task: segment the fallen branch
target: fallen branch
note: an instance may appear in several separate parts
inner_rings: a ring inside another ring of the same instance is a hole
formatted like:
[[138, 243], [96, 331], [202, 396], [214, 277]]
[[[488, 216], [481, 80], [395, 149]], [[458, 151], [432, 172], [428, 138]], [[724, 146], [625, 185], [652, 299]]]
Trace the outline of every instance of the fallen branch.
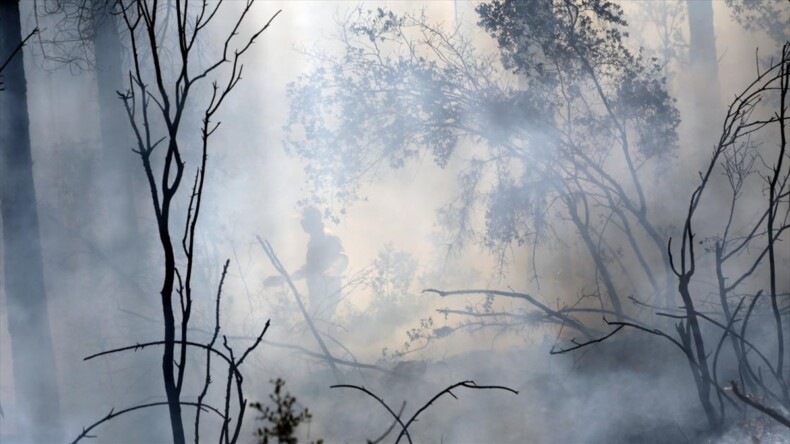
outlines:
[[763, 405], [740, 391], [736, 382], [731, 380], [731, 387], [733, 392], [741, 401], [767, 415], [780, 423], [786, 427], [790, 428], [790, 419], [785, 418], [777, 411], [769, 407]]
[[506, 297], [526, 300], [533, 305], [539, 308], [549, 316], [556, 319], [562, 323], [571, 327], [582, 333], [588, 339], [593, 339], [594, 337], [586, 327], [577, 320], [572, 317], [552, 309], [539, 301], [530, 295], [525, 293], [509, 292], [497, 290], [476, 289], [468, 290], [445, 291], [436, 289], [424, 289], [422, 293], [436, 293], [441, 297], [445, 297], [455, 295], [477, 295], [481, 294]]

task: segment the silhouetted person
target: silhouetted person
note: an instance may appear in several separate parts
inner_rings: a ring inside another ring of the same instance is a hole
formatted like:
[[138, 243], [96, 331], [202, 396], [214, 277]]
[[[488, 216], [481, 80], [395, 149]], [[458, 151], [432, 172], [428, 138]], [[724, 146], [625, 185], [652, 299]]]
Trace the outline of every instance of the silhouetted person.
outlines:
[[[310, 309], [313, 315], [328, 321], [333, 317], [341, 298], [342, 278], [347, 267], [348, 261], [340, 239], [326, 230], [323, 223], [320, 211], [313, 207], [306, 207], [302, 213], [301, 224], [303, 229], [310, 237], [307, 248], [306, 261], [304, 265], [291, 275], [292, 280], [306, 279]], [[280, 276], [271, 276], [264, 281], [264, 286], [274, 286], [284, 283], [284, 278]]]

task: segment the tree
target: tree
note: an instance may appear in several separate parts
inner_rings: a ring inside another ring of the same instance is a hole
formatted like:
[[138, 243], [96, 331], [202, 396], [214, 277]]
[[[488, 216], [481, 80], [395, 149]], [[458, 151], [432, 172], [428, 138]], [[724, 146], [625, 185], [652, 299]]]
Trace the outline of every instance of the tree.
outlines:
[[[788, 264], [790, 257], [776, 248], [790, 226], [790, 167], [787, 148], [788, 96], [790, 89], [790, 43], [786, 43], [768, 70], [758, 72], [756, 78], [730, 103], [722, 128], [722, 133], [706, 167], [700, 174], [700, 183], [690, 196], [678, 250], [674, 250], [671, 238], [667, 250], [679, 252], [672, 260], [672, 268], [678, 279], [678, 289], [683, 305], [677, 310], [656, 312], [658, 316], [675, 320], [675, 332], [671, 334], [656, 326], [630, 322], [607, 322], [618, 328], [605, 337], [557, 351], [563, 353], [603, 341], [628, 326], [669, 340], [682, 351], [688, 362], [710, 429], [719, 432], [724, 428], [728, 404], [742, 411], [745, 403], [790, 428], [790, 389], [785, 368], [786, 323], [790, 321], [790, 282], [782, 279], [777, 267], [778, 263]], [[706, 299], [705, 275], [715, 281], [720, 312], [703, 311], [698, 308]], [[713, 191], [714, 186], [728, 190], [729, 204], [720, 208]], [[739, 382], [731, 381], [730, 388], [742, 405], [727, 393], [721, 374], [737, 375]], [[731, 343], [733, 352], [729, 367], [722, 355], [725, 341]], [[756, 317], [760, 319], [759, 328], [749, 321]], [[718, 174], [725, 179], [723, 184], [716, 183]], [[698, 223], [702, 215], [707, 216], [704, 223]]]
[[118, 144], [118, 140], [131, 140], [131, 135], [123, 111], [118, 105], [117, 91], [121, 90], [124, 82], [123, 67], [123, 57], [124, 51], [119, 30], [119, 15], [115, 8], [121, 3], [111, 0], [93, 0], [90, 4], [93, 11], [93, 30], [92, 37], [99, 104], [101, 139], [104, 164], [102, 179], [107, 184], [104, 194], [105, 217], [109, 218], [110, 222], [104, 225], [121, 228], [118, 232], [109, 233], [109, 239], [105, 240], [106, 248], [112, 251], [130, 251], [136, 253], [121, 264], [135, 263], [139, 257], [141, 250], [136, 238], [139, 230], [133, 189], [135, 189], [132, 177], [133, 154]]
[[724, 0], [731, 11], [731, 16], [749, 31], [764, 31], [773, 41], [779, 45], [783, 44], [788, 39], [787, 28], [787, 23], [790, 18], [790, 13], [782, 0], [766, 0], [762, 1], [754, 0]]
[[713, 8], [711, 0], [697, 1], [688, 0], [686, 3], [688, 12], [689, 34], [689, 54], [690, 76], [688, 83], [692, 84], [693, 110], [696, 137], [694, 145], [700, 145], [714, 137], [723, 107], [721, 101], [715, 33], [713, 19]]
[[[89, 430], [121, 414], [142, 408], [164, 405], [168, 407], [173, 443], [182, 444], [186, 441], [182, 405], [196, 406], [195, 441], [199, 440], [200, 413], [205, 407], [223, 418], [219, 439], [227, 443], [237, 442], [247, 402], [242, 393], [243, 376], [238, 369], [247, 357], [257, 347], [269, 326], [268, 322], [253, 344], [237, 360], [225, 337], [223, 343], [225, 354], [214, 347], [219, 330], [219, 307], [223, 278], [217, 294], [215, 331], [208, 345], [189, 341], [189, 324], [193, 308], [193, 277], [197, 223], [200, 217], [210, 138], [219, 126], [214, 120], [218, 110], [241, 79], [243, 56], [279, 13], [241, 42], [236, 39], [242, 24], [249, 14], [254, 1], [247, 0], [222, 42], [219, 54], [206, 64], [198, 63], [194, 55], [198, 38], [214, 20], [223, 2], [211, 5], [206, 1], [197, 4], [184, 0], [175, 1], [175, 14], [160, 30], [163, 4], [156, 0], [128, 0], [119, 6], [130, 40], [132, 60], [128, 89], [119, 93], [136, 141], [136, 151], [142, 162], [156, 220], [156, 234], [160, 241], [164, 258], [160, 300], [164, 323], [163, 341], [132, 346], [101, 353], [96, 356], [153, 345], [163, 346], [162, 373], [167, 401], [132, 407], [111, 413], [82, 432], [75, 442], [86, 436]], [[188, 347], [197, 347], [207, 352], [207, 361], [204, 387], [196, 402], [182, 401], [182, 389], [186, 379]], [[210, 358], [214, 354], [228, 364], [224, 410], [209, 406], [204, 400], [210, 381]], [[198, 162], [184, 217], [182, 233], [175, 233], [172, 215], [189, 156]], [[197, 110], [200, 120], [197, 141], [185, 136], [186, 120]], [[175, 37], [177, 52], [170, 57], [165, 42], [168, 36]], [[209, 92], [201, 97], [197, 87], [213, 78]], [[235, 424], [231, 415], [231, 402], [235, 394], [236, 403]], [[188, 149], [194, 143], [198, 149]]]
[[[455, 241], [474, 239], [474, 213], [482, 206], [487, 220], [482, 241], [494, 251], [510, 245], [532, 246], [534, 256], [545, 239], [580, 238], [595, 271], [594, 306], [585, 294], [577, 304], [555, 308], [527, 292], [486, 289], [452, 290], [427, 289], [440, 296], [479, 295], [487, 297], [483, 311], [442, 310], [443, 314], [468, 316], [478, 325], [509, 326], [539, 321], [577, 330], [588, 340], [554, 352], [567, 352], [598, 343], [629, 327], [660, 336], [679, 347], [691, 370], [700, 403], [711, 430], [722, 430], [729, 405], [744, 407], [724, 387], [721, 374], [736, 372], [754, 396], [744, 398], [771, 411], [786, 409], [785, 352], [783, 285], [777, 277], [775, 265], [788, 259], [774, 247], [784, 232], [787, 212], [785, 130], [786, 62], [776, 62], [731, 104], [710, 166], [701, 173], [702, 182], [686, 207], [679, 252], [666, 244], [674, 222], [642, 183], [652, 174], [665, 183], [676, 180], [670, 160], [676, 146], [679, 116], [655, 61], [626, 49], [627, 25], [618, 6], [610, 2], [495, 0], [478, 6], [479, 24], [496, 40], [501, 64], [477, 54], [471, 42], [427, 22], [424, 16], [357, 10], [341, 21], [338, 41], [343, 51], [339, 57], [317, 51], [306, 52], [316, 67], [291, 86], [290, 151], [303, 159], [319, 204], [348, 204], [361, 197], [361, 179], [376, 178], [385, 167], [399, 168], [409, 161], [432, 155], [438, 166], [446, 166], [458, 145], [471, 143], [474, 155], [459, 176], [460, 196], [442, 215], [456, 231]], [[717, 265], [705, 270], [716, 276], [722, 313], [712, 314], [698, 309], [706, 294], [696, 256], [701, 248], [691, 221], [703, 217], [727, 221], [724, 229], [701, 240]], [[733, 197], [729, 214], [712, 215], [718, 201], [701, 197], [715, 171], [723, 172]], [[764, 342], [747, 338], [760, 335], [747, 320], [756, 315], [772, 317], [771, 339]], [[693, 44], [715, 68], [712, 24]], [[499, 311], [491, 309], [494, 297], [521, 301], [538, 311]], [[598, 336], [584, 315], [604, 315], [615, 330]], [[745, 223], [739, 211], [763, 191], [764, 210], [742, 210], [759, 218]], [[632, 310], [626, 311], [621, 295], [631, 293]], [[729, 341], [733, 361], [724, 360], [723, 346]], [[760, 312], [758, 302], [765, 293], [771, 305]], [[782, 103], [777, 109], [762, 109], [760, 102]], [[655, 319], [645, 315], [645, 309], [660, 310]], [[703, 77], [715, 85], [715, 71]], [[777, 347], [775, 359], [763, 350]], [[769, 154], [767, 145], [783, 147]], [[694, 147], [710, 139], [697, 137]]]
[[[316, 67], [291, 85], [288, 93], [293, 100], [288, 126], [290, 151], [304, 160], [317, 204], [347, 205], [360, 197], [363, 180], [378, 176], [385, 167], [397, 169], [414, 160], [430, 156], [438, 166], [445, 167], [459, 144], [472, 143], [474, 155], [459, 176], [459, 197], [444, 210], [441, 218], [453, 231], [452, 244], [478, 240], [500, 256], [512, 245], [536, 247], [550, 239], [561, 239], [565, 229], [579, 236], [601, 286], [596, 296], [620, 318], [624, 315], [621, 293], [634, 290], [627, 283], [648, 280], [653, 297], [663, 295], [664, 303], [673, 306], [672, 277], [661, 231], [649, 209], [643, 182], [647, 170], [663, 165], [675, 150], [678, 114], [661, 78], [659, 65], [625, 48], [626, 26], [620, 8], [608, 1], [495, 1], [478, 6], [479, 24], [498, 42], [500, 67], [494, 58], [479, 55], [469, 40], [428, 23], [424, 15], [397, 15], [391, 12], [355, 10], [339, 23], [338, 39], [344, 54], [337, 56], [316, 51], [306, 53]], [[486, 216], [484, 235], [476, 238], [473, 214], [481, 207]], [[521, 88], [512, 87], [512, 76], [518, 77]], [[631, 260], [640, 265], [636, 268], [623, 266]], [[623, 271], [625, 279], [614, 278]]]
[[[259, 403], [251, 403], [250, 407], [259, 412], [261, 416], [255, 418], [269, 425], [257, 428], [255, 435], [259, 444], [269, 444], [271, 438], [276, 438], [279, 444], [296, 444], [298, 441], [295, 435], [296, 431], [300, 424], [311, 422], [312, 416], [307, 407], [301, 410], [294, 410], [294, 406], [298, 401], [288, 392], [283, 390], [285, 383], [283, 379], [279, 378], [270, 381], [274, 386], [273, 392], [268, 396], [274, 407]], [[314, 444], [321, 444], [323, 440], [318, 439]]]
[[[74, 72], [95, 72], [98, 97], [101, 156], [100, 168], [94, 172], [100, 184], [99, 203], [101, 216], [92, 221], [96, 239], [105, 251], [114, 251], [120, 267], [127, 267], [141, 262], [141, 245], [136, 240], [139, 229], [136, 208], [133, 176], [134, 154], [126, 149], [126, 142], [133, 139], [123, 109], [118, 106], [117, 91], [122, 90], [125, 81], [124, 66], [127, 50], [121, 42], [122, 19], [118, 8], [121, 3], [116, 0], [60, 0], [42, 2], [34, 11], [37, 17], [52, 19], [54, 23], [46, 38], [39, 39], [43, 59], [60, 68], [65, 66]], [[163, 30], [168, 25], [166, 20], [160, 26]]]
[[50, 442], [59, 440], [61, 432], [59, 400], [55, 361], [50, 330], [34, 182], [33, 177], [26, 81], [22, 53], [14, 57], [23, 41], [18, 1], [2, 1], [0, 5], [0, 54], [11, 57], [3, 66], [4, 91], [0, 95], [0, 196], [0, 209], [3, 229], [4, 283], [11, 340], [15, 387], [19, 418], [24, 418], [30, 423], [24, 425], [25, 433], [24, 439], [33, 442]]
[[671, 64], [673, 68], [687, 65], [688, 45], [683, 30], [684, 26], [687, 22], [686, 17], [687, 13], [686, 6], [683, 2], [640, 2], [634, 19], [643, 24], [642, 32], [634, 35], [646, 52], [655, 56], [662, 65], [664, 74], [668, 79], [672, 79], [674, 69], [670, 69]]

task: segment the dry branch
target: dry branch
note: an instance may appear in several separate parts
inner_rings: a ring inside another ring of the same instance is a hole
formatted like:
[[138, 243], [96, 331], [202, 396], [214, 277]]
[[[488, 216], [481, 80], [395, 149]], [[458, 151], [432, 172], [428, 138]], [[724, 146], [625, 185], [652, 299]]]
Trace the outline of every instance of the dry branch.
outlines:
[[593, 335], [590, 333], [589, 329], [576, 319], [559, 311], [552, 309], [528, 294], [524, 293], [502, 291], [498, 290], [476, 289], [447, 291], [435, 289], [424, 289], [422, 293], [434, 293], [442, 297], [457, 295], [477, 295], [481, 294], [513, 298], [525, 300], [538, 308], [544, 312], [550, 317], [555, 319], [561, 323], [569, 326], [575, 329], [584, 335], [587, 339], [593, 339]]
[[339, 384], [330, 386], [330, 388], [349, 388], [361, 391], [379, 402], [390, 414], [394, 419], [397, 424], [401, 425], [403, 432], [406, 436], [409, 443], [411, 444], [413, 443], [410, 435], [405, 425], [400, 418], [400, 413], [396, 414], [383, 399], [361, 386], [352, 385], [348, 384]]
[[608, 334], [602, 337], [595, 339], [582, 343], [576, 342], [575, 338], [571, 339], [571, 343], [576, 344], [572, 347], [561, 349], [555, 350], [553, 346], [549, 353], [553, 355], [566, 353], [596, 343], [600, 343], [613, 336], [626, 326], [624, 325], [619, 325], [618, 327]]
[[272, 264], [275, 268], [283, 277], [286, 281], [308, 326], [322, 351], [326, 357], [326, 359], [332, 370], [337, 383], [341, 382], [340, 374], [335, 364], [335, 359], [324, 342], [321, 334], [316, 327], [305, 307], [302, 301], [300, 294], [296, 288], [289, 274], [277, 257], [270, 243], [261, 239], [258, 235], [256, 238], [269, 258]]
[[[169, 405], [169, 401], [164, 401], [160, 402], [157, 402], [139, 405], [124, 409], [116, 412], [113, 408], [106, 416], [83, 429], [82, 433], [70, 444], [76, 444], [84, 438], [96, 438], [96, 435], [89, 435], [90, 431], [102, 424], [111, 420], [114, 418], [130, 412], [156, 406], [164, 406]], [[224, 420], [225, 416], [217, 409], [209, 405], [200, 403], [181, 401], [181, 405], [191, 406], [195, 407], [200, 411], [202, 410], [214, 412]]]
[[396, 444], [397, 444], [406, 432], [409, 426], [416, 420], [420, 413], [421, 413], [429, 407], [438, 399], [443, 395], [448, 394], [457, 400], [457, 398], [452, 392], [452, 390], [459, 387], [463, 387], [473, 389], [480, 389], [487, 390], [485, 389], [504, 390], [512, 393], [518, 395], [518, 391], [512, 389], [504, 386], [488, 385], [490, 386], [479, 386], [474, 381], [468, 380], [456, 383], [446, 388], [437, 394], [432, 398], [411, 417], [408, 422], [404, 425], [403, 429], [396, 440]]
[[389, 407], [383, 399], [361, 386], [346, 384], [334, 385], [329, 388], [350, 388], [361, 391], [378, 401], [390, 414], [402, 428], [400, 433], [396, 439], [396, 444], [405, 436], [410, 444], [413, 442], [408, 430], [408, 427], [416, 420], [419, 415], [433, 404], [437, 400], [444, 395], [448, 394], [457, 400], [457, 398], [452, 392], [452, 390], [459, 387], [463, 387], [472, 389], [493, 390], [504, 390], [512, 393], [518, 395], [518, 391], [512, 389], [504, 386], [493, 385], [483, 386], [477, 385], [474, 381], [466, 380], [451, 385], [441, 391], [435, 395], [425, 404], [413, 414], [409, 420], [404, 424], [400, 418], [400, 414], [395, 414], [393, 410]]
[[742, 401], [748, 405], [758, 410], [774, 419], [786, 427], [790, 428], [790, 419], [784, 417], [777, 411], [758, 402], [740, 391], [736, 381], [731, 381], [732, 392]]

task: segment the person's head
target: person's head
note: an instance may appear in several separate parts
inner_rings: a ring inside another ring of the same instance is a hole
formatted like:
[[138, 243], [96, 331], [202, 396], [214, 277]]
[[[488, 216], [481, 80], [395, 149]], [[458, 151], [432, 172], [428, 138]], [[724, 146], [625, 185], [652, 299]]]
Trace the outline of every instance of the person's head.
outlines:
[[311, 206], [305, 208], [302, 213], [301, 221], [301, 225], [304, 231], [310, 234], [318, 234], [323, 232], [324, 225], [323, 225], [321, 213], [317, 208]]

